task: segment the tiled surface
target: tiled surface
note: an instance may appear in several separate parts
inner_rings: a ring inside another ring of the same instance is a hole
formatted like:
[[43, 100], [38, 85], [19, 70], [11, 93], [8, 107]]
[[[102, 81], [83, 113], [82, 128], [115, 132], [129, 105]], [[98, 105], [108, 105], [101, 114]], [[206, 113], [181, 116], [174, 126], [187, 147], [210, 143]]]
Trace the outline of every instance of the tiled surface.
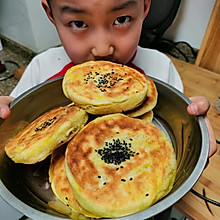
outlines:
[[[5, 63], [6, 67], [9, 72], [9, 73], [4, 72], [0, 74], [0, 96], [3, 95], [9, 95], [18, 82], [18, 80], [12, 73], [14, 69], [25, 66], [29, 63], [35, 54], [27, 49], [20, 46], [21, 45], [14, 44], [14, 42], [10, 42], [6, 39], [0, 36], [1, 41], [2, 45], [2, 49], [0, 52], [0, 60]], [[13, 76], [5, 80], [1, 80], [4, 78], [9, 76]]]

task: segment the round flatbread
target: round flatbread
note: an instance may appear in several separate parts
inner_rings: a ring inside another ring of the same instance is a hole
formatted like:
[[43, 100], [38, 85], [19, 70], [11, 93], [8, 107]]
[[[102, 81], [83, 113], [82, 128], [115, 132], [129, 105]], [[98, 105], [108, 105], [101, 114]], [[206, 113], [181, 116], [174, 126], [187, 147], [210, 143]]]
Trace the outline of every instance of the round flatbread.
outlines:
[[77, 105], [85, 109], [88, 113], [95, 114], [106, 114], [122, 112], [130, 110], [138, 106], [142, 103], [145, 98], [147, 94], [148, 86], [146, 77], [141, 73], [134, 69], [127, 66], [106, 61], [91, 61], [75, 66], [68, 70], [64, 77], [62, 86], [65, 96], [71, 100]]
[[128, 116], [133, 117], [137, 117], [142, 115], [148, 112], [154, 108], [156, 106], [157, 102], [158, 95], [157, 90], [155, 83], [151, 79], [146, 76], [145, 76], [147, 81], [148, 87], [147, 95], [145, 99], [141, 105], [133, 109], [126, 112], [124, 113]]
[[152, 123], [154, 115], [153, 110], [150, 110], [150, 111], [136, 118], [142, 119], [140, 120], [143, 120], [148, 123]]
[[51, 161], [49, 171], [49, 181], [51, 182], [51, 186], [52, 190], [59, 200], [63, 202], [66, 206], [71, 208], [73, 212], [74, 213], [70, 212], [71, 216], [74, 214], [79, 213], [84, 215], [88, 217], [97, 217], [82, 208], [75, 198], [68, 180], [65, 169], [65, 151], [66, 147], [64, 146], [62, 147], [57, 149], [53, 151], [51, 158]]
[[37, 162], [41, 161], [51, 154], [53, 150], [62, 145], [69, 140], [84, 126], [88, 119], [88, 115], [86, 111], [78, 107], [73, 105], [68, 105], [70, 106], [59, 107], [51, 110], [42, 115], [35, 120], [29, 125], [15, 136], [5, 147], [6, 154], [16, 163], [33, 164]]
[[166, 135], [155, 126], [142, 120], [128, 117], [122, 114], [112, 114], [100, 117], [88, 123], [68, 144], [66, 152], [66, 173], [76, 198], [82, 207], [90, 212], [99, 216], [109, 218], [118, 217], [134, 213], [145, 209], [150, 206], [168, 193], [172, 188], [176, 172], [176, 163], [175, 154], [172, 146]]

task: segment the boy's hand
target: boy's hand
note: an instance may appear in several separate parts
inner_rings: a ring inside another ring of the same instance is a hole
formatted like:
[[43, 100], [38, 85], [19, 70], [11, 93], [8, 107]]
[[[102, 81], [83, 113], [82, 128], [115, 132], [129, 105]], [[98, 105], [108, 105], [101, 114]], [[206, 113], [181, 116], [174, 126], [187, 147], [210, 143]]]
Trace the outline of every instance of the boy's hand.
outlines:
[[11, 112], [9, 106], [9, 105], [14, 99], [13, 97], [7, 96], [0, 96], [0, 118], [4, 119], [8, 118]]
[[203, 116], [208, 129], [208, 130], [210, 141], [209, 157], [210, 157], [217, 151], [217, 147], [216, 140], [215, 138], [213, 129], [207, 116], [207, 111], [209, 110], [210, 104], [207, 98], [202, 96], [195, 96], [197, 97], [192, 97], [189, 99], [193, 102], [187, 107], [187, 112], [191, 115], [205, 115]]

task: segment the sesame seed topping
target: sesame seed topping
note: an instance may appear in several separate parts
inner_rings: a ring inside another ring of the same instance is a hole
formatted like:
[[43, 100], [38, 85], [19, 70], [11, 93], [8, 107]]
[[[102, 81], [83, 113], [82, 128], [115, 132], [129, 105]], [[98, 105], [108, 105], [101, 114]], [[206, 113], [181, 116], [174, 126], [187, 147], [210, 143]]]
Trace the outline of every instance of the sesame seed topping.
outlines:
[[[113, 139], [112, 142], [105, 142], [105, 147], [101, 148], [103, 149], [94, 150], [101, 156], [101, 160], [104, 160], [105, 163], [110, 164], [119, 165], [127, 160], [130, 160], [131, 157], [134, 157], [135, 151], [134, 153], [131, 149], [132, 146], [131, 143], [127, 143], [126, 141], [122, 141], [118, 138], [119, 139]], [[120, 168], [123, 168], [123, 166], [120, 166]]]
[[87, 73], [85, 78], [84, 79], [85, 83], [87, 84], [89, 80], [91, 80], [95, 83], [97, 88], [99, 88], [101, 92], [107, 92], [106, 88], [110, 88], [114, 86], [117, 82], [123, 80], [123, 79], [122, 75], [121, 75], [116, 72], [112, 70], [110, 71], [112, 72], [100, 73], [96, 71], [93, 72], [91, 71]]
[[35, 129], [35, 132], [43, 130], [45, 128], [50, 126], [56, 119], [56, 117], [52, 117], [54, 118], [49, 119], [43, 123], [38, 127]]
[[126, 182], [126, 180], [125, 179], [121, 179], [122, 182]]

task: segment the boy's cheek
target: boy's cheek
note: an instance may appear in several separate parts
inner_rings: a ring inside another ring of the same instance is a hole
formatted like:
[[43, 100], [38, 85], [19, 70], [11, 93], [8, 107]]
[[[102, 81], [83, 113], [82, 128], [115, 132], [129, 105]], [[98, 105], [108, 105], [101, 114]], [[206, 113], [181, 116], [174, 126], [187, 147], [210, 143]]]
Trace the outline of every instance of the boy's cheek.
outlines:
[[138, 41], [130, 39], [129, 41], [123, 42], [119, 45], [118, 50], [116, 50], [118, 54], [118, 59], [116, 60], [122, 61], [120, 62], [125, 64], [129, 62], [134, 55], [137, 49], [138, 43]]

